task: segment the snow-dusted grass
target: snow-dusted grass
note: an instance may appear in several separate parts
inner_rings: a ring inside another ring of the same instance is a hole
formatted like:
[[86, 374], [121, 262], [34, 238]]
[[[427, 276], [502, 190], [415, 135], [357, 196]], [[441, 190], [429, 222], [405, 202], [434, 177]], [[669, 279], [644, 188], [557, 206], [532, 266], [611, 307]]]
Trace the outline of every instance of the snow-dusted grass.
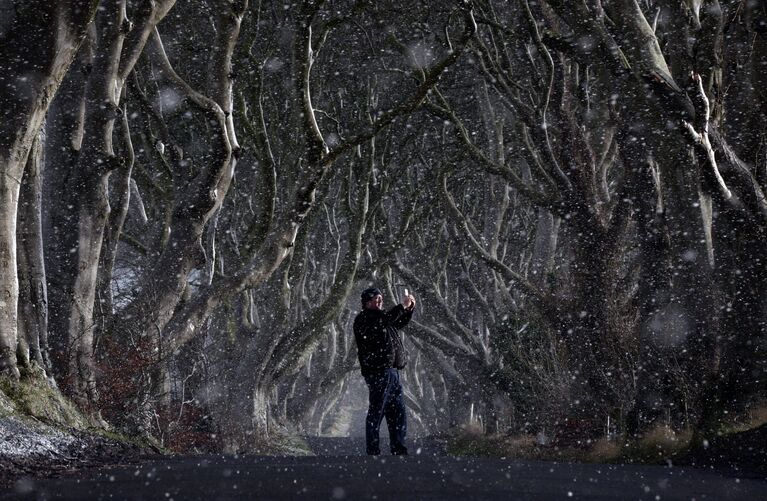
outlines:
[[0, 390], [0, 418], [11, 414], [15, 411], [16, 407], [12, 401]]
[[0, 378], [0, 489], [30, 478], [46, 476], [80, 467], [120, 463], [137, 460], [140, 454], [150, 452], [145, 444], [140, 444], [100, 428], [90, 426], [89, 420], [46, 379], [42, 371], [24, 371], [20, 382]]

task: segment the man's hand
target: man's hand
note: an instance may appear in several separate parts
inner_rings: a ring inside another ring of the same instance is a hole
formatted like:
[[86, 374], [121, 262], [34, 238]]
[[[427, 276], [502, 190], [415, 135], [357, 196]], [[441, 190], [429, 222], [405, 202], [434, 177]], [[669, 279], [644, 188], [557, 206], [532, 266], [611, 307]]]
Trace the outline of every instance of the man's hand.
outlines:
[[416, 302], [414, 296], [410, 294], [406, 294], [403, 299], [402, 306], [407, 310], [411, 310], [415, 308]]

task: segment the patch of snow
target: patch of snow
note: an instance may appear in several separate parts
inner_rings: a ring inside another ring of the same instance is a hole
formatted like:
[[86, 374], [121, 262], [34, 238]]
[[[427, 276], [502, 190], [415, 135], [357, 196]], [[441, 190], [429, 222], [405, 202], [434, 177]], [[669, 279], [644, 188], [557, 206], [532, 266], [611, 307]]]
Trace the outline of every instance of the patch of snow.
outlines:
[[0, 457], [18, 458], [42, 455], [47, 456], [61, 456], [78, 438], [42, 424], [36, 425], [31, 425], [13, 417], [0, 418]]

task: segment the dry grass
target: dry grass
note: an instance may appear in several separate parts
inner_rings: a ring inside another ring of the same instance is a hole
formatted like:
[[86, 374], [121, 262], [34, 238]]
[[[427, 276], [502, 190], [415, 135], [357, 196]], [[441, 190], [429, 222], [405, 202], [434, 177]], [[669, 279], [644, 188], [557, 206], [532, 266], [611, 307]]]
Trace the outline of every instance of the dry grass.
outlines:
[[280, 434], [274, 434], [267, 439], [258, 440], [247, 452], [251, 454], [273, 456], [313, 456], [314, 454], [308, 444], [303, 437], [278, 433]]
[[763, 402], [749, 410], [750, 422], [750, 427], [755, 428], [767, 424], [767, 402]]
[[585, 451], [583, 458], [584, 461], [594, 463], [611, 463], [619, 461], [622, 457], [623, 453], [623, 449], [619, 443], [604, 437], [593, 442], [590, 448]]
[[[678, 460], [687, 454], [691, 446], [692, 430], [673, 431], [669, 426], [661, 424], [649, 429], [639, 440], [609, 439], [605, 437], [594, 440], [584, 440], [572, 445], [543, 443], [533, 435], [526, 434], [513, 436], [503, 435], [485, 435], [478, 426], [466, 426], [451, 435], [448, 444], [448, 453], [457, 456], [477, 456], [508, 457], [524, 459], [568, 461], [595, 463], [659, 463], [669, 460]], [[767, 424], [767, 401], [751, 407], [748, 412], [735, 416], [723, 432], [723, 436], [754, 430]]]
[[[456, 456], [492, 457], [517, 458], [535, 460], [577, 461], [585, 462], [589, 461], [584, 449], [552, 445], [531, 434], [510, 435], [486, 435], [477, 427], [466, 426], [451, 435], [448, 441], [448, 454]], [[604, 460], [597, 458], [596, 462], [603, 462]]]
[[748, 409], [746, 413], [735, 418], [727, 431], [736, 433], [751, 430], [767, 424], [767, 401], [762, 401]]
[[514, 457], [535, 458], [539, 459], [541, 454], [540, 447], [533, 435], [506, 436], [502, 435], [485, 435], [479, 426], [465, 426], [451, 435], [448, 441], [448, 453], [452, 455], [461, 456], [502, 457]]
[[693, 433], [690, 429], [677, 432], [665, 425], [657, 425], [642, 436], [639, 440], [625, 445], [621, 459], [622, 461], [631, 462], [652, 463], [672, 458], [684, 452], [689, 448]]
[[622, 462], [657, 463], [674, 457], [689, 447], [692, 435], [691, 431], [675, 432], [668, 427], [661, 425], [652, 429], [637, 441], [627, 442], [605, 438], [584, 441], [582, 445], [565, 446], [548, 444], [544, 445], [534, 436], [529, 434], [512, 436], [494, 435], [483, 435], [479, 429], [466, 427], [454, 434], [449, 441], [448, 451], [451, 455], [466, 456], [510, 457], [523, 459], [568, 461], [594, 463], [613, 463]]

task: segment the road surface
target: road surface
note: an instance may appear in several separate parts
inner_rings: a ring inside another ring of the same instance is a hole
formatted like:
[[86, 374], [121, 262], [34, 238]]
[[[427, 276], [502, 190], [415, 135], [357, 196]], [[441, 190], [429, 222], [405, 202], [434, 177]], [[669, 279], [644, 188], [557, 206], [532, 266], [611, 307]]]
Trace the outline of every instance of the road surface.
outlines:
[[457, 458], [445, 456], [437, 443], [414, 443], [409, 457], [383, 455], [375, 458], [359, 455], [360, 439], [309, 439], [311, 446], [320, 455], [311, 457], [288, 457], [218, 456], [164, 458], [145, 462], [139, 466], [114, 467], [82, 471], [56, 479], [22, 479], [0, 499], [44, 500], [51, 499], [156, 500], [315, 499], [436, 500], [615, 500], [767, 500], [767, 481], [726, 476], [715, 472], [690, 468], [655, 466], [574, 464], [486, 458]]

